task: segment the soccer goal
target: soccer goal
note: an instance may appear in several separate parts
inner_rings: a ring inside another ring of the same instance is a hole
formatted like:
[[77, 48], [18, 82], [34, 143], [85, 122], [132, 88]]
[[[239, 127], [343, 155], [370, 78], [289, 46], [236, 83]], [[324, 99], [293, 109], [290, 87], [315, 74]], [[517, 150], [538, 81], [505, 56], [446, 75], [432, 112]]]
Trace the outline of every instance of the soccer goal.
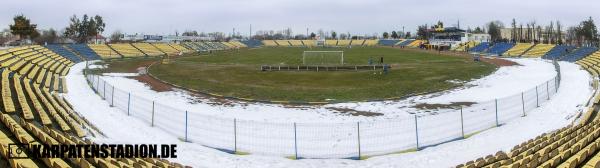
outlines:
[[344, 55], [343, 51], [304, 51], [302, 60], [304, 65], [343, 65], [344, 63]]

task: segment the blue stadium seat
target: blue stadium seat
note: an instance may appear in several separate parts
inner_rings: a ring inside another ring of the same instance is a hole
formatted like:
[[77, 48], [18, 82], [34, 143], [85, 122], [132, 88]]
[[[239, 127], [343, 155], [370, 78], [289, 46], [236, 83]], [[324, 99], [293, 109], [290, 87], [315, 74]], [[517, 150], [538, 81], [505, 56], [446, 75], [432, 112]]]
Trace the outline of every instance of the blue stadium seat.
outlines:
[[378, 45], [385, 46], [393, 46], [400, 41], [398, 40], [379, 40], [378, 43]]
[[490, 47], [490, 46], [489, 42], [483, 42], [479, 44], [469, 50], [471, 52], [476, 52], [478, 53], [483, 52]]
[[262, 42], [259, 40], [252, 40], [254, 39], [250, 40], [240, 41], [242, 43], [251, 48], [254, 48], [262, 46]]
[[75, 63], [82, 62], [82, 59], [76, 55], [76, 54], [65, 48], [64, 47], [64, 46], [57, 44], [49, 44], [51, 45], [46, 45], [45, 47], [59, 55], [64, 57], [70, 60]]
[[597, 51], [598, 49], [599, 48], [591, 47], [580, 47], [580, 48], [568, 54], [561, 58], [560, 59], [560, 60], [565, 61], [574, 62], [587, 56]]
[[559, 59], [563, 56], [571, 52], [577, 47], [574, 46], [558, 45], [556, 46], [545, 54], [542, 58], [547, 59], [551, 59], [551, 60], [555, 59]]
[[84, 57], [84, 59], [89, 60], [98, 60], [102, 58], [90, 48], [89, 47], [88, 45], [84, 44], [71, 44], [67, 46], [76, 52], [80, 55]]
[[487, 53], [490, 55], [500, 56], [505, 52], [507, 51], [515, 45], [516, 44], [510, 43], [504, 43], [500, 42], [502, 43], [497, 43], [493, 45], [493, 46], [488, 49]]

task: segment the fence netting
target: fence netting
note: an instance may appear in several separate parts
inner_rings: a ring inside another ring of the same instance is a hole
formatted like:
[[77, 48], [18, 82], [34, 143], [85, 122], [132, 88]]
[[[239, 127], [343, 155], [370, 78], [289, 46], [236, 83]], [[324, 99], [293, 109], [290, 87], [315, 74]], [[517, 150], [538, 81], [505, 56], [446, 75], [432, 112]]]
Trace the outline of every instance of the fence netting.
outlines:
[[362, 122], [330, 123], [322, 123], [304, 122], [306, 123], [255, 121], [213, 116], [199, 113], [197, 109], [183, 109], [149, 99], [121, 89], [105, 81], [102, 76], [94, 75], [86, 75], [86, 79], [93, 90], [109, 104], [130, 116], [138, 118], [150, 125], [161, 129], [173, 135], [182, 140], [203, 145], [227, 152], [282, 156], [296, 158], [356, 158], [415, 150], [442, 143], [468, 137], [479, 132], [501, 125], [515, 118], [526, 116], [528, 112], [547, 102], [557, 92], [560, 79], [560, 72], [557, 66], [557, 76], [530, 89], [514, 95], [506, 97], [450, 109], [435, 115], [415, 115], [410, 117]]

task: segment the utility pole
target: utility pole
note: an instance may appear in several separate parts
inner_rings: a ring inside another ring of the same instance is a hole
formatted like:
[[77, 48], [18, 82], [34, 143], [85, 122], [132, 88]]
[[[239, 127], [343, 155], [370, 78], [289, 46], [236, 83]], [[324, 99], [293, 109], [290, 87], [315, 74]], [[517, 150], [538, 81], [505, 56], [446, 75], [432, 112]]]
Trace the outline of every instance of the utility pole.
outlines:
[[251, 33], [252, 35], [252, 26], [250, 23], [249, 35], [248, 39], [251, 39], [252, 37]]
[[406, 38], [406, 35], [405, 28], [406, 27], [402, 26], [402, 30], [403, 34], [402, 37]]

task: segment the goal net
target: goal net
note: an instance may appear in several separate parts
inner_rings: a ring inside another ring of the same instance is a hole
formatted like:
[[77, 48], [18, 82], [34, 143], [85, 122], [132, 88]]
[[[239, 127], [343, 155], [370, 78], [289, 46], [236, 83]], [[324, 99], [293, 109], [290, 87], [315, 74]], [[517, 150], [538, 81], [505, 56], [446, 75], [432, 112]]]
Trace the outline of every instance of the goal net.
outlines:
[[343, 51], [304, 51], [302, 60], [304, 65], [340, 65], [344, 64], [344, 58]]

